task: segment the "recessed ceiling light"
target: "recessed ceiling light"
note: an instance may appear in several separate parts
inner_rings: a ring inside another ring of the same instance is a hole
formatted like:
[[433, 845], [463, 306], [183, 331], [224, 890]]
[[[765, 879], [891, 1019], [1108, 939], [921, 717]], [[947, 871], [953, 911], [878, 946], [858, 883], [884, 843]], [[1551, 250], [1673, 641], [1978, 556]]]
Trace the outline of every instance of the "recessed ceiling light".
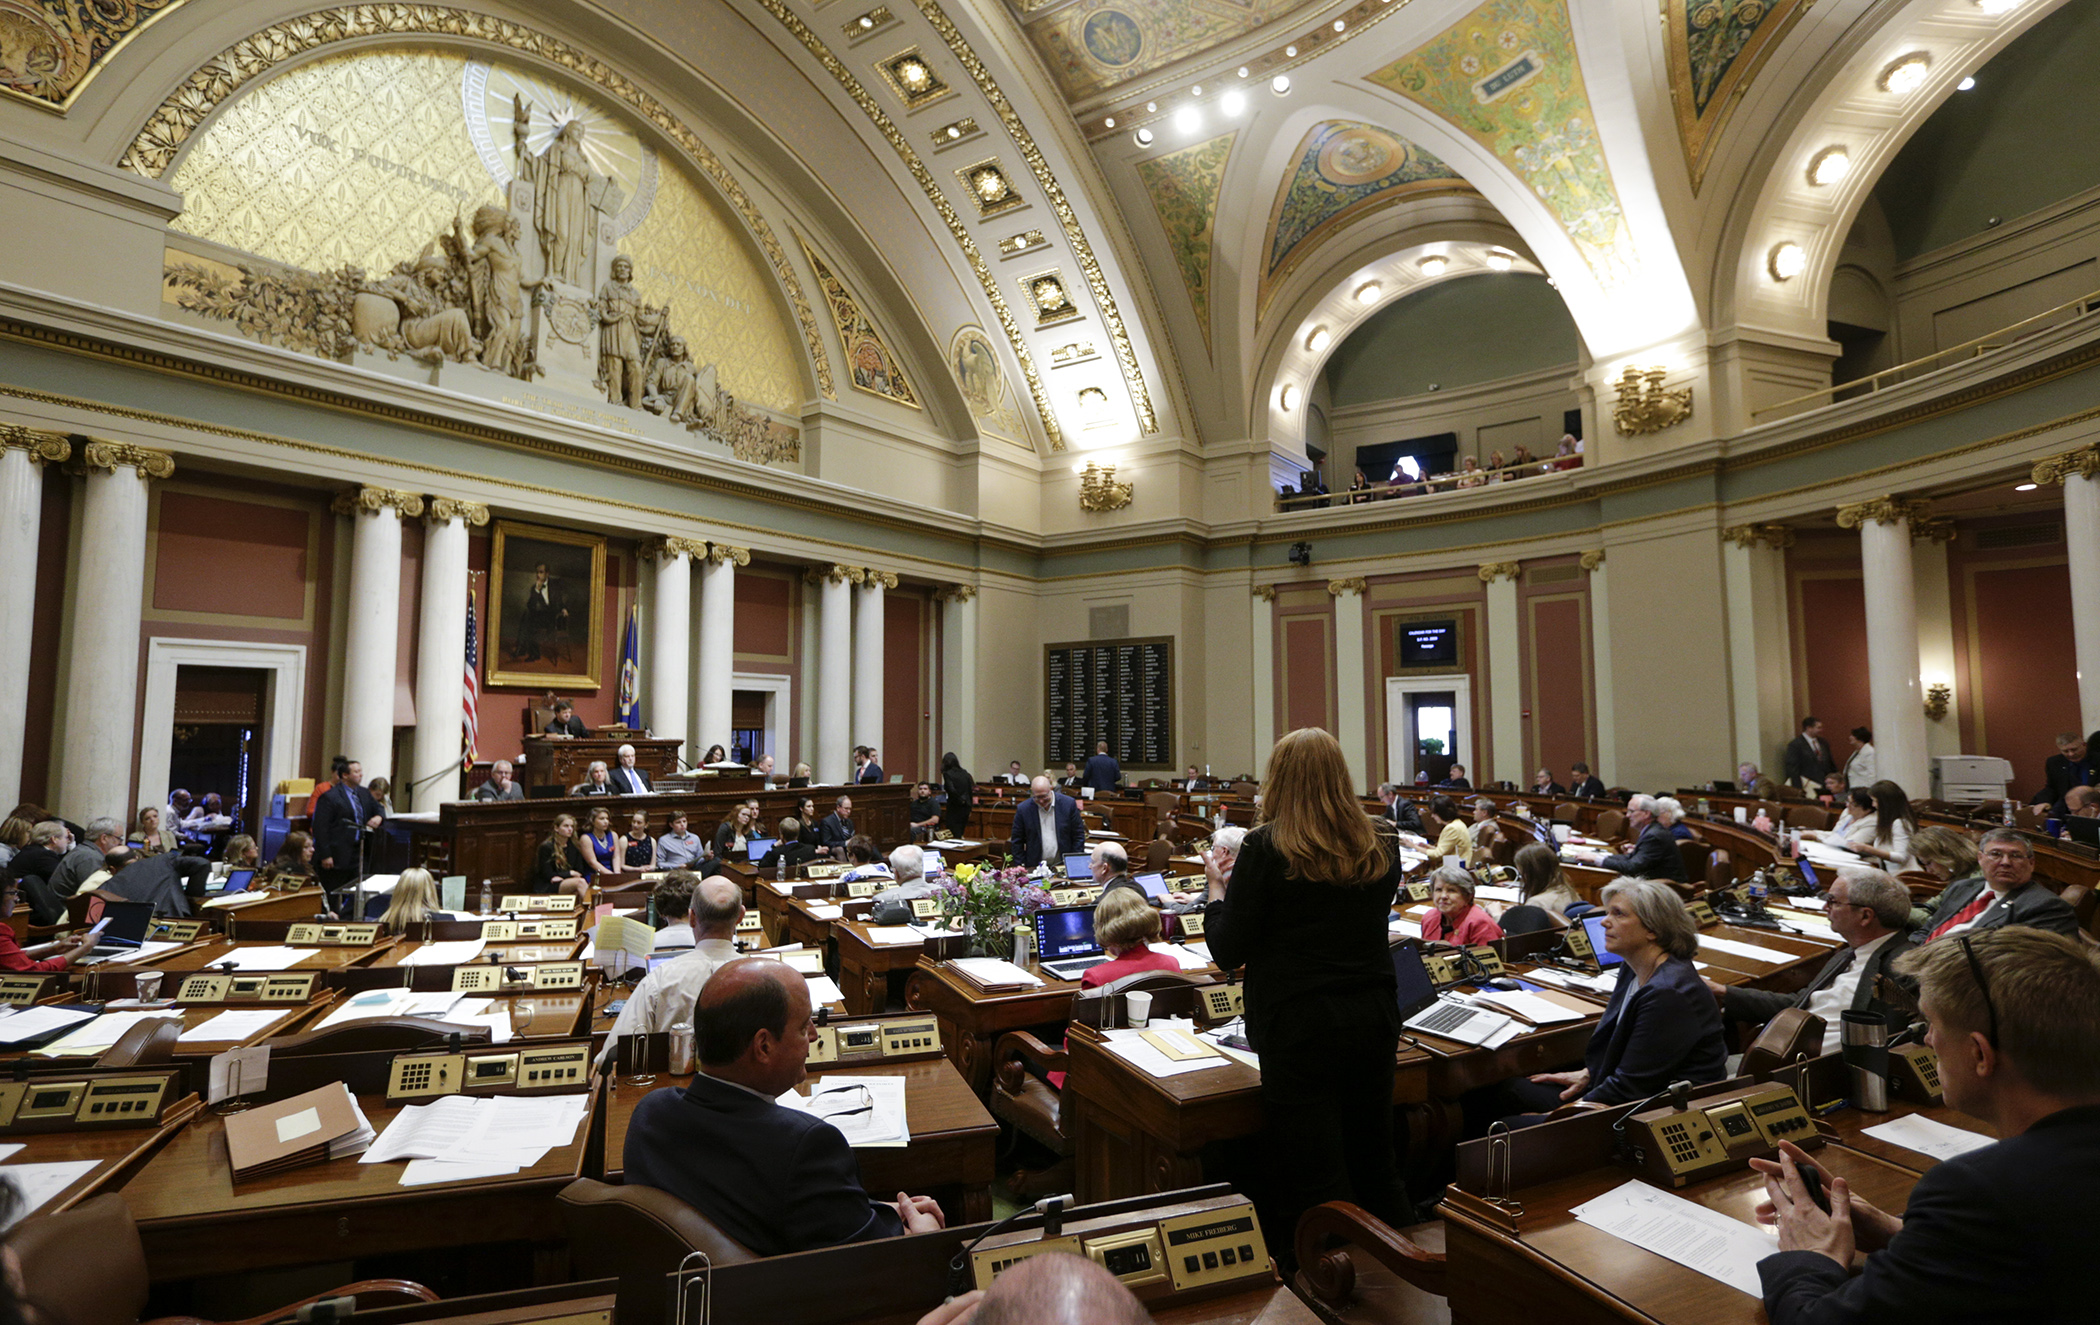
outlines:
[[1227, 92], [1221, 100], [1221, 111], [1228, 117], [1236, 117], [1243, 113], [1246, 107], [1245, 95], [1237, 91]]
[[1286, 384], [1280, 390], [1278, 399], [1280, 408], [1286, 412], [1292, 411], [1296, 405], [1298, 397], [1298, 388], [1293, 384]]
[[1486, 255], [1485, 260], [1488, 266], [1493, 270], [1499, 272], [1507, 272], [1512, 270], [1515, 260], [1512, 254], [1499, 250], [1492, 250]]
[[1157, 112], [1157, 102], [1147, 101], [1145, 109], [1148, 114]]
[[1884, 91], [1894, 95], [1903, 96], [1915, 91], [1925, 83], [1932, 61], [1927, 53], [1920, 51], [1907, 54], [1894, 61], [1883, 70], [1876, 83]]
[[1115, 117], [1111, 116], [1105, 119], [1104, 123], [1106, 128], [1113, 129], [1116, 124]]
[[1198, 84], [1192, 86], [1191, 93], [1192, 96], [1200, 98], [1203, 94], [1203, 89], [1202, 85]]
[[1333, 31], [1340, 33], [1344, 32], [1346, 28], [1346, 21], [1342, 19], [1336, 19], [1332, 25]]
[[2036, 483], [2030, 482], [2015, 485], [2014, 491], [2019, 492], [2034, 491], [2038, 486]]
[[1134, 132], [1133, 136], [1134, 140], [1139, 147], [1148, 147], [1154, 142], [1154, 136], [1151, 130], [1141, 127]]
[[1441, 275], [1448, 266], [1448, 259], [1442, 255], [1436, 254], [1431, 254], [1420, 259], [1417, 264], [1418, 268], [1427, 276], [1434, 277]]
[[1279, 96], [1287, 95], [1291, 87], [1291, 80], [1285, 75], [1279, 74], [1272, 79], [1270, 84], [1273, 92]]
[[1823, 150], [1812, 159], [1808, 172], [1809, 181], [1818, 187], [1837, 184], [1849, 174], [1850, 166], [1849, 152], [1844, 146], [1833, 146]]
[[1323, 325], [1314, 329], [1308, 337], [1305, 343], [1307, 350], [1314, 353], [1318, 353], [1325, 349], [1331, 342], [1332, 338], [1330, 330]]
[[1355, 290], [1355, 298], [1361, 304], [1367, 306], [1376, 303], [1382, 294], [1382, 284], [1376, 281], [1372, 281], [1364, 284]]
[[1185, 105], [1176, 110], [1173, 119], [1174, 128], [1185, 134], [1195, 132], [1201, 126], [1201, 114], [1195, 106]]
[[1285, 51], [1287, 58], [1295, 58], [1298, 53], [1298, 47], [1294, 44], [1286, 46]]
[[1806, 252], [1799, 244], [1792, 241], [1783, 241], [1772, 248], [1768, 255], [1768, 270], [1775, 280], [1782, 282], [1788, 281], [1802, 274], [1806, 267]]
[[1242, 65], [1237, 70], [1237, 77], [1244, 79], [1249, 76], [1250, 70], [1248, 66]]
[[1957, 86], [1957, 91], [1964, 92], [1969, 91], [1974, 89], [1976, 85], [1976, 79], [1972, 76], [1965, 76]]

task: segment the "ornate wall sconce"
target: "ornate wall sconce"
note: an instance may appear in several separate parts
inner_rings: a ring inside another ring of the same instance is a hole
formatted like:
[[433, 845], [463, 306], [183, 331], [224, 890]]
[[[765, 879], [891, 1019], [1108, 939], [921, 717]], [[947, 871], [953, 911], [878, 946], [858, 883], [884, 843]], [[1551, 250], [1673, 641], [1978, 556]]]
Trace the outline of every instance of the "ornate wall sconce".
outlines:
[[1927, 689], [1924, 711], [1926, 717], [1930, 720], [1937, 721], [1942, 719], [1948, 714], [1952, 693], [1950, 684], [1941, 682], [1931, 684]]
[[1079, 502], [1083, 511], [1102, 512], [1121, 509], [1131, 504], [1134, 493], [1134, 483], [1115, 481], [1116, 467], [1112, 464], [1099, 464], [1089, 461], [1080, 475]]
[[1693, 410], [1693, 388], [1668, 389], [1663, 385], [1667, 370], [1660, 367], [1642, 369], [1628, 365], [1614, 386], [1617, 396], [1613, 412], [1616, 426], [1621, 436], [1651, 434], [1673, 427], [1691, 417]]

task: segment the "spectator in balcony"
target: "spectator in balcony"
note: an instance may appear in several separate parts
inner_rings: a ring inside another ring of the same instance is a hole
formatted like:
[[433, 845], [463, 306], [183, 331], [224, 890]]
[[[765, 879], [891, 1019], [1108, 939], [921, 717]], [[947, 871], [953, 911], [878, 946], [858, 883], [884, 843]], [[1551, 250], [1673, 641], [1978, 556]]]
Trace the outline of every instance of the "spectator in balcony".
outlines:
[[1488, 476], [1482, 469], [1478, 458], [1468, 455], [1464, 460], [1459, 471], [1456, 486], [1460, 488], [1472, 488], [1482, 486], [1488, 481]]
[[1510, 460], [1511, 467], [1521, 472], [1516, 476], [1529, 476], [1524, 472], [1537, 463], [1535, 458], [1524, 444], [1519, 444], [1514, 447]]
[[1581, 467], [1583, 462], [1579, 443], [1573, 434], [1565, 434], [1558, 445], [1552, 465], [1555, 470], [1569, 470]]
[[1352, 505], [1371, 501], [1370, 484], [1368, 479], [1361, 469], [1354, 469], [1352, 475], [1349, 500]]
[[1503, 472], [1508, 465], [1502, 452], [1499, 448], [1490, 453], [1487, 465], [1489, 483], [1497, 483], [1503, 481], [1504, 476]]

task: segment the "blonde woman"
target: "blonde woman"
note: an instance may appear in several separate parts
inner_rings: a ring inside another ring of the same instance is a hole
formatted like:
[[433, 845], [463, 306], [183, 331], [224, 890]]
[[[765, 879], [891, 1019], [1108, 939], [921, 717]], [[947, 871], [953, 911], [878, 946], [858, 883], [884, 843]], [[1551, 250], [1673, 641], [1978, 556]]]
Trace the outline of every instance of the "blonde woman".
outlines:
[[1159, 913], [1139, 889], [1118, 887], [1104, 893], [1095, 907], [1095, 935], [1110, 960], [1085, 970], [1081, 977], [1081, 988], [1097, 988], [1122, 977], [1148, 971], [1178, 971], [1179, 963], [1170, 955], [1153, 951], [1149, 945], [1161, 938]]
[[129, 839], [142, 857], [179, 849], [179, 842], [172, 828], [163, 827], [161, 807], [148, 805], [140, 807]]
[[391, 894], [389, 905], [380, 921], [386, 933], [397, 935], [404, 933], [409, 926], [427, 921], [446, 921], [477, 918], [439, 909], [439, 891], [436, 881], [428, 871], [420, 868], [412, 868], [402, 872]]
[[569, 892], [580, 896], [588, 892], [587, 873], [589, 867], [583, 851], [577, 843], [576, 820], [572, 814], [562, 813], [556, 816], [549, 836], [539, 847], [528, 890], [535, 895]]

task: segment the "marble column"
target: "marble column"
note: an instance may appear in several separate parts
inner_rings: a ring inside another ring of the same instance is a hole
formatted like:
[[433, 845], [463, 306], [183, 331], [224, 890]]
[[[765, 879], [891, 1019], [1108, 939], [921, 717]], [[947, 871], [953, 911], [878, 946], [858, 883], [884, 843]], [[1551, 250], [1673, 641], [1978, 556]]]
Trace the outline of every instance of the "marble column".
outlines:
[[86, 490], [71, 603], [70, 664], [66, 671], [66, 703], [55, 794], [50, 807], [79, 823], [104, 814], [128, 822], [134, 807], [129, 802], [134, 771], [134, 730], [139, 691], [140, 628], [143, 605], [149, 479], [167, 479], [174, 471], [173, 457], [164, 451], [91, 440], [84, 447]]
[[1581, 554], [1580, 565], [1589, 573], [1591, 641], [1593, 664], [1593, 689], [1597, 727], [1597, 748], [1589, 759], [1594, 773], [1609, 786], [1618, 785], [1616, 739], [1615, 693], [1611, 643], [1610, 585], [1605, 549], [1595, 549]]
[[384, 775], [390, 778], [395, 708], [401, 556], [401, 519], [422, 515], [425, 501], [418, 494], [368, 485], [340, 493], [334, 505], [335, 512], [353, 520], [348, 619], [343, 651], [343, 694], [341, 732], [336, 752], [361, 764], [365, 785]]
[[1522, 567], [1514, 561], [1482, 564], [1476, 573], [1486, 587], [1485, 618], [1487, 677], [1487, 710], [1490, 722], [1490, 745], [1484, 750], [1476, 750], [1472, 759], [1460, 761], [1471, 765], [1471, 783], [1477, 787], [1505, 779], [1526, 786], [1528, 770], [1524, 769], [1523, 706], [1517, 589]]
[[1721, 531], [1723, 573], [1726, 597], [1735, 761], [1750, 761], [1764, 771], [1777, 773], [1784, 746], [1794, 731], [1788, 607], [1785, 588], [1785, 550], [1794, 544], [1794, 531], [1783, 523], [1733, 526]]
[[[970, 585], [954, 584], [940, 587], [933, 596], [942, 604], [942, 671], [941, 700], [943, 748], [939, 753], [954, 752], [964, 769], [976, 774], [977, 685], [976, 590]], [[932, 770], [938, 782], [938, 761]]]
[[[1250, 662], [1252, 678], [1252, 761], [1246, 770], [1259, 779], [1262, 775], [1275, 742], [1275, 685], [1273, 647], [1275, 586], [1257, 584], [1252, 590], [1250, 637]], [[1220, 777], [1233, 776], [1232, 772], [1220, 768], [1217, 772]]]
[[2035, 483], [2062, 483], [2064, 490], [2064, 510], [2074, 643], [2081, 715], [2079, 730], [2084, 733], [2100, 730], [2100, 443], [2058, 455], [2035, 465], [2031, 476]]
[[816, 738], [808, 758], [817, 784], [843, 785], [851, 775], [853, 672], [853, 605], [851, 587], [866, 578], [862, 568], [833, 564], [809, 567], [805, 573], [805, 583], [818, 587], [820, 596], [816, 678], [817, 703]]
[[705, 554], [704, 543], [679, 537], [667, 536], [644, 541], [637, 552], [649, 575], [649, 603], [644, 613], [649, 635], [642, 675], [644, 683], [643, 712], [649, 731], [661, 737], [687, 739], [687, 716], [691, 666], [692, 560]]
[[1838, 508], [1838, 525], [1860, 530], [1867, 637], [1871, 721], [1881, 778], [1897, 782], [1913, 799], [1932, 795], [1918, 651], [1918, 619], [1911, 543], [1914, 525], [1926, 518], [1929, 502], [1891, 496]]
[[852, 744], [875, 747], [879, 754], [884, 743], [884, 717], [885, 591], [898, 585], [898, 578], [894, 573], [865, 570], [854, 608], [854, 662], [852, 684]]
[[[25, 696], [31, 662], [44, 464], [65, 462], [71, 455], [71, 444], [64, 436], [0, 423], [0, 565], [7, 569], [0, 577], [0, 621], [8, 624], [0, 633], [0, 693]], [[20, 802], [24, 733], [21, 721], [0, 723], [0, 805], [12, 806]]]
[[1363, 596], [1367, 590], [1364, 576], [1329, 580], [1327, 590], [1334, 597], [1337, 694], [1336, 713], [1339, 739], [1356, 789], [1360, 794], [1370, 792], [1367, 752], [1370, 737], [1367, 728], [1365, 692], [1366, 683]]
[[413, 782], [413, 790], [394, 796], [394, 804], [425, 811], [460, 797], [464, 725], [465, 630], [469, 589], [468, 556], [469, 528], [487, 525], [490, 516], [486, 505], [439, 496], [428, 499], [425, 510], [426, 528], [421, 572], [416, 679], [416, 725], [412, 747], [412, 765], [397, 782]]
[[714, 543], [707, 548], [701, 568], [697, 709], [694, 730], [699, 746], [690, 757], [696, 757], [717, 742], [729, 748], [733, 721], [735, 631], [735, 580], [737, 569], [750, 563], [749, 549]]

